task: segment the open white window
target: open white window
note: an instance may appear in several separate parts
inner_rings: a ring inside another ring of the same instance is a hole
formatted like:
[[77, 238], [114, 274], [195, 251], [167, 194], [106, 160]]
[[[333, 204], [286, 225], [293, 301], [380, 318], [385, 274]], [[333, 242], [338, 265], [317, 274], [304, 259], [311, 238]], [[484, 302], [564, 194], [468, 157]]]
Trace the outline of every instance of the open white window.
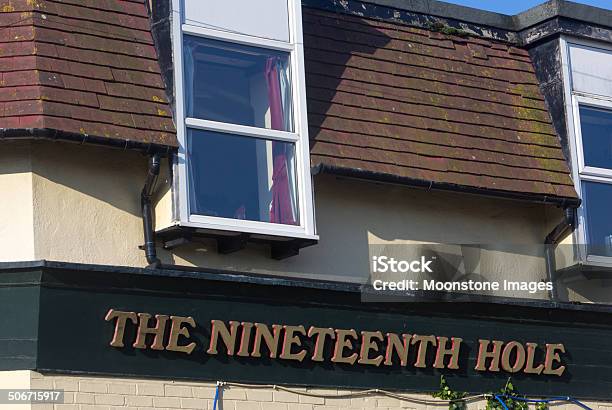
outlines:
[[578, 248], [583, 260], [608, 264], [612, 263], [612, 219], [609, 214], [612, 207], [612, 51], [595, 44], [563, 40], [564, 59], [568, 62], [566, 72], [566, 97], [571, 103], [568, 116], [572, 137], [573, 171], [577, 190], [581, 193], [582, 204], [579, 210], [579, 224], [577, 232], [578, 243], [585, 245]]
[[202, 4], [201, 0], [173, 0], [173, 33], [176, 91], [177, 128], [179, 141], [177, 197], [181, 225], [212, 230], [229, 231], [297, 238], [316, 239], [313, 214], [306, 108], [300, 1], [296, 0], [268, 0], [260, 2], [249, 0], [231, 0]]

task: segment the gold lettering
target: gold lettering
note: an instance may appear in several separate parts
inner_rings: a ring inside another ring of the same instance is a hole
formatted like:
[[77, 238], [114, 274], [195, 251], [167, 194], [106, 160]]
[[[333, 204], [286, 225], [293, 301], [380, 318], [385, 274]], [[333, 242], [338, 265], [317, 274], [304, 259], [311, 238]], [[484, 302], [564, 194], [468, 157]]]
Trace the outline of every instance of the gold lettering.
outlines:
[[447, 337], [437, 337], [438, 345], [436, 354], [436, 358], [434, 363], [434, 367], [440, 369], [444, 369], [444, 357], [447, 355], [452, 355], [446, 368], [451, 369], [459, 369], [458, 362], [459, 355], [462, 339], [453, 337], [451, 339], [451, 347], [447, 348], [446, 346], [448, 339]]
[[264, 324], [259, 323], [255, 323], [255, 338], [253, 350], [251, 354], [252, 357], [261, 357], [261, 346], [262, 338], [265, 342], [267, 347], [270, 352], [269, 358], [276, 358], [278, 349], [282, 326], [276, 324], [272, 325], [273, 333], [271, 333], [268, 327]]
[[242, 330], [239, 351], [238, 349], [237, 355], [243, 357], [248, 357], [249, 355], [248, 349], [249, 347], [251, 334], [251, 330], [253, 326], [253, 323], [247, 322], [242, 322], [241, 324]]
[[398, 335], [393, 333], [387, 333], [387, 345], [384, 364], [390, 367], [393, 363], [392, 358], [394, 350], [400, 359], [401, 366], [407, 366], [410, 340], [411, 340], [412, 336], [411, 334], [403, 334], [402, 337], [403, 342], [400, 340]]
[[423, 368], [426, 367], [426, 358], [428, 346], [429, 342], [430, 344], [435, 347], [437, 343], [435, 336], [431, 335], [426, 336], [420, 335], [413, 335], [411, 342], [412, 345], [419, 344], [416, 362], [415, 363], [415, 367]]
[[536, 352], [537, 344], [535, 343], [526, 343], [527, 347], [527, 356], [525, 368], [523, 373], [530, 374], [537, 374], [537, 375], [541, 374], [544, 368], [543, 363], [534, 368], [535, 352]]
[[498, 372], [501, 353], [501, 348], [504, 342], [495, 340], [493, 342], [493, 349], [490, 353], [488, 350], [488, 346], [491, 341], [484, 339], [479, 339], [479, 349], [476, 367], [475, 366], [475, 370], [482, 371], [486, 371], [486, 360], [490, 358], [491, 359], [491, 363], [488, 369], [489, 371]]
[[234, 355], [237, 335], [240, 323], [236, 321], [229, 321], [230, 329], [228, 329], [225, 323], [220, 320], [211, 320], [212, 327], [211, 330], [211, 335], [209, 348], [207, 351], [208, 354], [218, 354], [217, 346], [220, 336], [226, 346], [228, 355]]
[[283, 326], [285, 331], [282, 350], [279, 358], [289, 360], [294, 360], [302, 362], [307, 353], [305, 349], [300, 350], [298, 353], [292, 353], [291, 351], [293, 346], [301, 346], [301, 338], [294, 333], [299, 333], [306, 336], [306, 331], [303, 325], [297, 326]]
[[179, 337], [182, 336], [186, 338], [190, 337], [189, 331], [186, 327], [182, 327], [183, 324], [188, 324], [193, 328], [197, 327], [193, 317], [170, 316], [171, 324], [170, 334], [168, 344], [165, 350], [180, 352], [188, 354], [191, 354], [196, 346], [196, 342], [192, 342], [187, 345], [179, 345]]
[[[219, 342], [223, 342], [229, 356], [237, 355], [243, 357], [261, 357], [262, 344], [266, 346], [271, 359], [277, 358], [302, 362], [309, 351], [303, 347], [303, 337], [309, 337], [314, 344], [311, 358], [312, 362], [323, 362], [325, 358], [325, 344], [327, 340], [335, 341], [331, 362], [336, 363], [394, 366], [394, 354], [399, 360], [399, 364], [404, 367], [408, 365], [410, 349], [416, 349], [415, 368], [426, 368], [429, 347], [436, 348], [433, 368], [458, 370], [463, 338], [389, 333], [384, 334], [380, 331], [360, 331], [360, 346], [356, 346], [358, 335], [354, 329], [337, 329], [312, 326], [306, 331], [304, 326], [268, 325], [261, 323], [211, 320], [210, 344], [206, 352], [210, 354], [218, 354]], [[189, 340], [191, 330], [197, 327], [196, 322], [192, 316], [175, 316], [130, 312], [109, 309], [104, 321], [114, 322], [114, 332], [109, 346], [120, 348], [124, 347], [125, 332], [129, 322], [135, 325], [136, 336], [132, 346], [137, 349], [167, 350], [191, 355], [197, 346], [197, 341]], [[501, 370], [512, 373], [539, 374], [562, 376], [567, 368], [562, 362], [562, 354], [566, 352], [563, 344], [546, 344], [546, 355], [543, 363], [537, 365], [538, 343], [511, 341], [507, 343], [497, 340], [480, 339], [475, 370], [497, 372]], [[381, 347], [386, 340], [386, 347], [383, 355]], [[150, 320], [155, 318], [155, 325], [150, 327]], [[147, 345], [147, 336], [154, 339]], [[170, 328], [166, 339], [166, 327]], [[236, 347], [240, 331], [240, 341]]]
[[167, 315], [155, 315], [156, 322], [155, 327], [149, 327], [149, 320], [151, 319], [151, 315], [147, 313], [138, 313], [139, 320], [136, 340], [133, 345], [134, 348], [142, 349], [146, 349], [146, 336], [150, 334], [154, 335], [154, 340], [150, 347], [153, 350], [164, 350], [163, 343], [166, 323], [169, 318]]
[[357, 363], [362, 364], [379, 366], [383, 360], [383, 356], [379, 355], [371, 359], [369, 356], [371, 350], [378, 352], [379, 347], [377, 343], [371, 339], [375, 338], [382, 342], [384, 338], [380, 331], [373, 332], [369, 331], [361, 331], [362, 338], [362, 342], [361, 344], [360, 357]]
[[336, 341], [334, 350], [334, 354], [331, 361], [335, 363], [343, 363], [354, 364], [358, 357], [357, 353], [354, 353], [349, 356], [344, 356], [344, 348], [353, 349], [353, 342], [347, 339], [350, 335], [353, 339], [357, 339], [357, 332], [353, 329], [345, 330], [347, 329], [336, 329]]
[[324, 360], [323, 356], [324, 352], [325, 338], [328, 337], [332, 340], [335, 339], [335, 334], [334, 329], [330, 328], [323, 328], [311, 326], [308, 331], [308, 337], [311, 338], [316, 335], [315, 342], [314, 351], [311, 360], [321, 362]]
[[115, 347], [124, 347], [124, 333], [128, 318], [133, 324], [137, 325], [137, 314], [134, 312], [126, 312], [110, 309], [105, 317], [105, 321], [110, 321], [114, 319], [117, 319], [115, 323], [115, 328], [113, 337], [110, 343], [110, 346]]
[[[516, 341], [512, 341], [507, 343], [503, 350], [501, 358], [501, 365], [504, 370], [511, 373], [515, 373], [522, 369], [525, 362], [525, 350], [522, 344]], [[513, 350], [516, 350], [516, 355], [515, 359], [514, 364], [510, 364], [510, 357]]]
[[546, 344], [546, 355], [544, 367], [543, 374], [560, 376], [564, 373], [565, 367], [563, 365], [553, 370], [554, 363], [562, 361], [558, 352], [565, 353], [565, 349], [563, 344]]

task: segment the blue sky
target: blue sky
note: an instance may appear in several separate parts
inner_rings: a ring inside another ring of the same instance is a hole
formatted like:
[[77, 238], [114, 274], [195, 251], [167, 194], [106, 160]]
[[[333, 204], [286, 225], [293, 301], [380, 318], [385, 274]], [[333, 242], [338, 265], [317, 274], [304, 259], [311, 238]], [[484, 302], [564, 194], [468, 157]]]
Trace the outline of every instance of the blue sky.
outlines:
[[[544, 2], [544, 0], [442, 0], [451, 3], [459, 4], [480, 9], [488, 10], [506, 14], [516, 14]], [[612, 0], [573, 0], [574, 2], [581, 3], [612, 10]]]

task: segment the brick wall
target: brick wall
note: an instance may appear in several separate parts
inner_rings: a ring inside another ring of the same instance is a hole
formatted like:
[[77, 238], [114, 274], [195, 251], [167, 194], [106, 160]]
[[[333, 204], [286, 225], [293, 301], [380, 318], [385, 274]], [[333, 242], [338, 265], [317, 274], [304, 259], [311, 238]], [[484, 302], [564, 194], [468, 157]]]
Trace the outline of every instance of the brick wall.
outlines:
[[[122, 410], [197, 409], [212, 410], [215, 391], [215, 383], [119, 378], [112, 378], [53, 375], [44, 375], [34, 372], [29, 372], [29, 379], [23, 377], [25, 372], [0, 372], [0, 388], [5, 388], [4, 381], [20, 379], [20, 383], [11, 383], [10, 388], [55, 389], [63, 389], [65, 393], [65, 404], [34, 405], [30, 409], [41, 410]], [[434, 405], [424, 405], [378, 395], [354, 398], [315, 398], [267, 388], [262, 389], [229, 387], [224, 387], [218, 410], [346, 410], [369, 409], [388, 410], [403, 409], [426, 410], [444, 410], [448, 408], [446, 404]], [[329, 389], [308, 389], [309, 392], [336, 395], [351, 392], [347, 390]], [[595, 410], [612, 410], [612, 403], [585, 402]], [[552, 410], [579, 410], [578, 406], [567, 404], [551, 406]], [[486, 404], [483, 400], [469, 404], [469, 410], [483, 410]], [[431, 400], [431, 395], [411, 395], [411, 397]], [[14, 408], [25, 410], [31, 407], [22, 405]]]

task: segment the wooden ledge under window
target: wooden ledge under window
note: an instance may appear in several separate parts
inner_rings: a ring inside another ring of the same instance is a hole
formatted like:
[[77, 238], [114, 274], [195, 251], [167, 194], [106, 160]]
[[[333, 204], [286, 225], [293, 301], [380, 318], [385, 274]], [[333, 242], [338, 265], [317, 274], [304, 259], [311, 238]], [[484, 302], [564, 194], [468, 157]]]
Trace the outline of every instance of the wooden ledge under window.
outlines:
[[177, 225], [166, 228], [156, 232], [157, 238], [162, 241], [164, 249], [170, 250], [192, 242], [196, 242], [200, 240], [211, 239], [215, 241], [217, 246], [217, 251], [222, 254], [229, 254], [244, 249], [248, 243], [268, 244], [270, 248], [270, 258], [278, 260], [285, 259], [299, 254], [300, 249], [314, 245], [318, 242], [316, 239], [311, 239], [249, 233], [243, 233], [182, 226]]

